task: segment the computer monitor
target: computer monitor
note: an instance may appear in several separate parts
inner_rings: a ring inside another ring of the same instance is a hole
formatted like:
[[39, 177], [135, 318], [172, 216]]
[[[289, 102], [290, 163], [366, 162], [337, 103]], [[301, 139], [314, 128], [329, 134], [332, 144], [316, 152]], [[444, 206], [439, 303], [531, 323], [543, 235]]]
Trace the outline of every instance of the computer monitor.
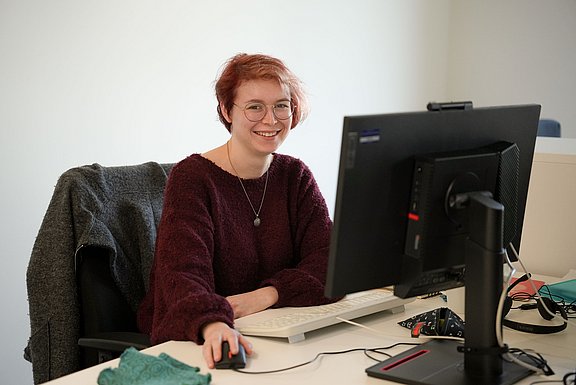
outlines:
[[[518, 250], [540, 110], [538, 105], [471, 108], [469, 103], [463, 103], [460, 108], [444, 108], [440, 105], [428, 111], [345, 117], [343, 130], [333, 231], [331, 241], [326, 290], [327, 296], [338, 296], [368, 289], [393, 285], [397, 296], [409, 297], [466, 285], [466, 299], [470, 295], [478, 296], [475, 306], [466, 306], [466, 349], [476, 352], [463, 354], [455, 351], [450, 344], [430, 345], [421, 359], [412, 359], [408, 365], [405, 356], [401, 357], [402, 365], [388, 364], [392, 370], [383, 370], [384, 366], [373, 369], [367, 374], [411, 384], [465, 384], [469, 376], [488, 376], [491, 383], [512, 383], [530, 373], [500, 361], [495, 333], [495, 314], [502, 283], [503, 247], [511, 242]], [[443, 371], [453, 380], [446, 382], [446, 378], [434, 379], [426, 371], [439, 368], [425, 368], [424, 362], [444, 362], [453, 369]], [[475, 237], [489, 243], [476, 250], [470, 239]], [[422, 349], [407, 354], [422, 355]], [[401, 372], [406, 370], [409, 378], [403, 378]], [[409, 377], [419, 371], [422, 376]], [[480, 330], [471, 331], [478, 325]]]

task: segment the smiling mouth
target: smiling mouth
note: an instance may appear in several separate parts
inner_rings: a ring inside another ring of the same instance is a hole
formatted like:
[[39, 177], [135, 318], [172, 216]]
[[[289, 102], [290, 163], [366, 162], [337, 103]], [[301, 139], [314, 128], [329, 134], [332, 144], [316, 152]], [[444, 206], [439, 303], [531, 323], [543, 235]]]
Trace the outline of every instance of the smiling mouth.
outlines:
[[278, 135], [279, 131], [255, 131], [254, 133], [260, 136], [267, 137], [273, 137], [277, 135]]

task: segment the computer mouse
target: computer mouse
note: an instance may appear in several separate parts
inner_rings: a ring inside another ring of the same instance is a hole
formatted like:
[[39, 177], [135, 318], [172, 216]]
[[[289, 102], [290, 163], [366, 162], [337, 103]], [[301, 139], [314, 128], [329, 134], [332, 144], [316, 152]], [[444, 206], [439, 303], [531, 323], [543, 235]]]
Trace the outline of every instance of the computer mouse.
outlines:
[[222, 346], [222, 359], [215, 363], [215, 369], [238, 369], [246, 367], [246, 354], [243, 346], [239, 343], [239, 351], [236, 355], [232, 355], [230, 351], [230, 347], [228, 341], [223, 341]]

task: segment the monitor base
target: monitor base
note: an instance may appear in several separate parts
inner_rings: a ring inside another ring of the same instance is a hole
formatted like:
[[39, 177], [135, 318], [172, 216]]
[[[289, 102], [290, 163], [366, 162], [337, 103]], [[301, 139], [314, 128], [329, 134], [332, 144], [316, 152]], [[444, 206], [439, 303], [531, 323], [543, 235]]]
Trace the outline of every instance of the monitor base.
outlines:
[[502, 361], [502, 373], [498, 376], [492, 376], [488, 378], [474, 377], [466, 373], [464, 369], [464, 353], [457, 352], [457, 347], [462, 344], [453, 340], [433, 340], [417, 346], [367, 369], [366, 372], [369, 376], [410, 385], [476, 385], [480, 384], [503, 385], [513, 384], [532, 374], [532, 371], [514, 363]]

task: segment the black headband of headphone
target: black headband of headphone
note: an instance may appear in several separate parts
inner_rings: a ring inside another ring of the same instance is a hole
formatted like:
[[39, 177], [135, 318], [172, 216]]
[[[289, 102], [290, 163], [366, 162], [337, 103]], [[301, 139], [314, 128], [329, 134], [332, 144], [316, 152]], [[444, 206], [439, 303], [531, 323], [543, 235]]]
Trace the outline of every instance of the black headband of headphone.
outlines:
[[[549, 298], [541, 297], [537, 298], [537, 308], [543, 319], [550, 320], [554, 318], [554, 316], [548, 313], [547, 309], [554, 314], [559, 313], [563, 320], [563, 324], [549, 326], [532, 324], [528, 324], [510, 320], [505, 318], [512, 306], [513, 300], [511, 297], [507, 297], [504, 304], [502, 324], [512, 329], [535, 334], [546, 334], [557, 333], [567, 328], [567, 315], [565, 309]], [[507, 292], [508, 293], [518, 284], [527, 280], [531, 277], [530, 274], [525, 274], [508, 287]]]

